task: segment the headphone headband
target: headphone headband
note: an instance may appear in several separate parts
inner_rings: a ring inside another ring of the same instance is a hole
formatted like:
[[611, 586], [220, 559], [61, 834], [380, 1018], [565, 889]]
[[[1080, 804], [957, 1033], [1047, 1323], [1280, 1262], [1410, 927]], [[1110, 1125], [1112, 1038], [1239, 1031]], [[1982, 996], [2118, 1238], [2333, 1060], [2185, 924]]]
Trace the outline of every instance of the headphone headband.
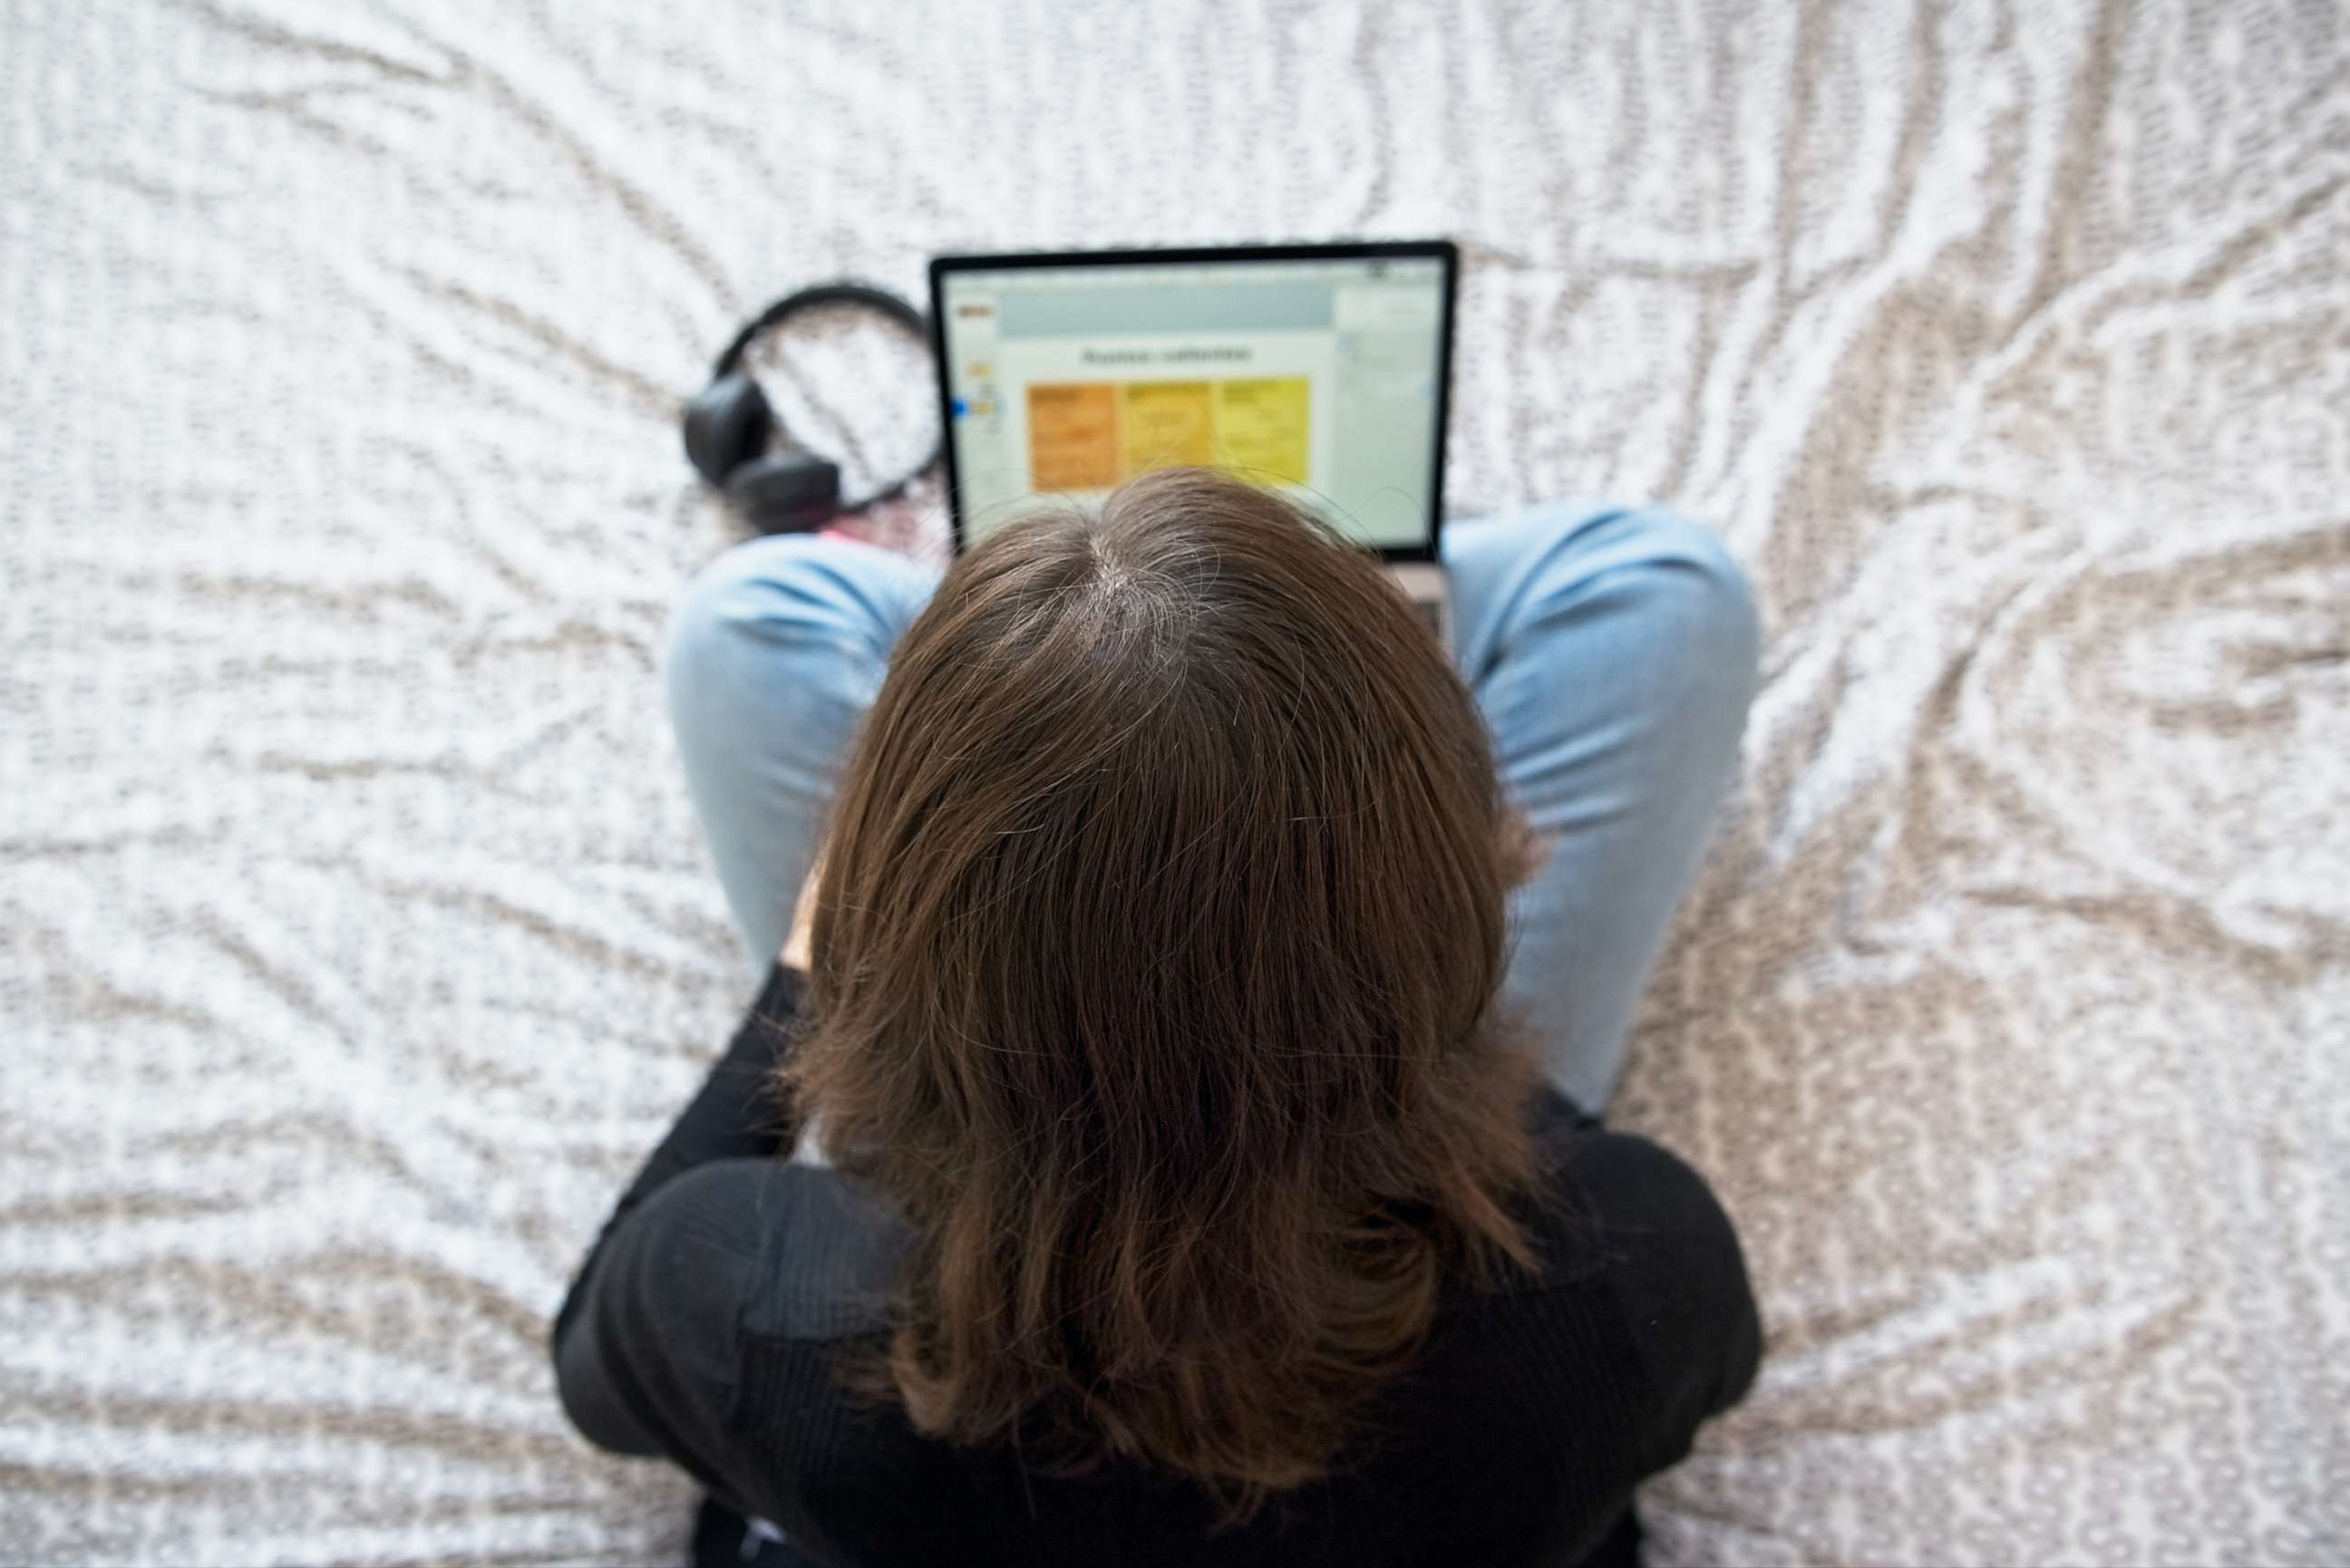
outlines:
[[742, 327], [715, 361], [711, 378], [714, 380], [737, 372], [743, 356], [758, 337], [797, 314], [828, 306], [846, 305], [866, 307], [885, 315], [927, 343], [929, 329], [928, 317], [901, 296], [876, 286], [849, 280], [805, 287], [775, 302]]
[[[780, 505], [815, 507], [816, 513], [859, 511], [898, 497], [943, 457], [945, 434], [919, 464], [870, 494], [850, 502], [837, 499], [837, 466], [818, 455], [762, 459], [759, 452], [775, 423], [773, 412], [742, 364], [751, 346], [764, 333], [801, 313], [832, 306], [849, 306], [876, 312], [904, 328], [927, 348], [931, 340], [929, 317], [901, 296], [872, 285], [843, 280], [804, 288], [774, 302], [740, 329], [713, 363], [711, 385], [686, 406], [685, 438], [689, 458], [706, 479], [724, 489], [764, 528], [811, 525], [786, 517], [775, 522], [764, 514]], [[755, 498], [755, 493], [780, 479], [795, 496], [789, 503]], [[815, 500], [805, 496], [808, 487], [786, 471], [817, 473]]]

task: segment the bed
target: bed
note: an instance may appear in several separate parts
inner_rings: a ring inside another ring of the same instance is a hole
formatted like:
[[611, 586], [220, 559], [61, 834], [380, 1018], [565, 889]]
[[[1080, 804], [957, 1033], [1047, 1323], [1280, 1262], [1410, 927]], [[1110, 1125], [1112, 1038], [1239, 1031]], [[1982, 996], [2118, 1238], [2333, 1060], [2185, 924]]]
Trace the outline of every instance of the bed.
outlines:
[[[1644, 1497], [1656, 1563], [2341, 1563], [2350, 1552], [2350, 33], [2336, 5], [1467, 6], [953, 4], [707, 7], [161, 0], [143, 7], [9, 6], [0, 57], [0, 1558], [23, 1563], [639, 1563], [677, 1557], [692, 1499], [676, 1473], [598, 1457], [561, 1419], [544, 1324], [605, 1206], [720, 1045], [748, 985], [669, 749], [654, 674], [667, 608], [733, 526], [683, 465], [673, 416], [738, 318], [787, 286], [847, 274], [913, 293], [934, 250], [1449, 234], [1464, 248], [1448, 505], [1458, 524], [1546, 494], [1663, 497], [1716, 525], [1752, 568], [1768, 627], [1762, 685], [1734, 799], [1648, 992], [1616, 1116], [1706, 1170], [1742, 1229], [1771, 1346], [1758, 1389]], [[791, 395], [879, 468], [928, 432], [919, 364], [840, 332], [813, 339]], [[899, 548], [941, 547], [935, 486], [869, 524]]]

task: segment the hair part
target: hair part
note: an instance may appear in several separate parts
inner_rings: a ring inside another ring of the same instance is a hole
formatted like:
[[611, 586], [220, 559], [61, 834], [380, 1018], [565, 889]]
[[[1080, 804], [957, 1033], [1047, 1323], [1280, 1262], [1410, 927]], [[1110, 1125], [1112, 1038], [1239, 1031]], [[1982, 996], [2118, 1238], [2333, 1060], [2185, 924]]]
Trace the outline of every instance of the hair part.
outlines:
[[1507, 948], [1505, 894], [1530, 864], [1522, 822], [1503, 800], [1482, 719], [1434, 637], [1373, 559], [1278, 495], [1205, 470], [1175, 468], [1136, 479], [1092, 514], [1068, 508], [1007, 525], [958, 561], [902, 639], [846, 767], [816, 897], [808, 1026], [784, 1073], [787, 1093], [818, 1122], [834, 1164], [889, 1199], [913, 1228], [887, 1351], [847, 1367], [851, 1385], [901, 1402], [916, 1429], [957, 1445], [1016, 1444], [1048, 1473], [1076, 1474], [1115, 1457], [1197, 1480], [1232, 1524], [1275, 1494], [1322, 1476], [1430, 1332], [1448, 1277], [1488, 1287], [1536, 1264], [1517, 1202], [1540, 1191], [1524, 1113], [1539, 1068], [1494, 1012]]

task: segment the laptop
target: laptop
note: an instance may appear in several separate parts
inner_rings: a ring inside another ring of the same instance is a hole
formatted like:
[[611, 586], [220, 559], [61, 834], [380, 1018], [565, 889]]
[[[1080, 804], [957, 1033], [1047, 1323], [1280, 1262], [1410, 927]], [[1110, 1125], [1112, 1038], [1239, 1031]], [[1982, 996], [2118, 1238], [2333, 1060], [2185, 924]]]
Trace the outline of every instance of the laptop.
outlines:
[[954, 548], [961, 552], [1045, 501], [1094, 503], [1139, 472], [1172, 463], [1220, 465], [1284, 493], [1378, 556], [1451, 647], [1440, 530], [1456, 248], [1447, 240], [1191, 249], [947, 255], [931, 260], [929, 281]]

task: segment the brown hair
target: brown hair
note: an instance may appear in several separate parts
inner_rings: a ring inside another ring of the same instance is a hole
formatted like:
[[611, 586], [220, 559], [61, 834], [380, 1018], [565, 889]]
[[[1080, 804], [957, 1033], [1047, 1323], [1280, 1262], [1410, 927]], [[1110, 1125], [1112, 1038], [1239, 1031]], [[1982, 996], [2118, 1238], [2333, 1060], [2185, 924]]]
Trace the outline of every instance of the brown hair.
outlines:
[[1477, 710], [1425, 624], [1370, 558], [1275, 494], [1201, 469], [1168, 469], [1133, 481], [1091, 515], [1071, 509], [1007, 525], [958, 562], [901, 641], [846, 768], [814, 907], [810, 1023], [784, 1076], [837, 1165], [892, 1199], [914, 1229], [886, 1360], [849, 1368], [852, 1385], [899, 1398], [917, 1429], [959, 1445], [1017, 1442], [1041, 1469], [1067, 1475], [1116, 1455], [1200, 1480], [1235, 1523], [1274, 1493], [1324, 1475], [1378, 1390], [1424, 1344], [1449, 1273], [1489, 1286], [1535, 1262], [1513, 1198], [1535, 1192], [1537, 1160], [1522, 1118], [1537, 1068], [1492, 1015], [1506, 951], [1504, 897], [1525, 858]]

